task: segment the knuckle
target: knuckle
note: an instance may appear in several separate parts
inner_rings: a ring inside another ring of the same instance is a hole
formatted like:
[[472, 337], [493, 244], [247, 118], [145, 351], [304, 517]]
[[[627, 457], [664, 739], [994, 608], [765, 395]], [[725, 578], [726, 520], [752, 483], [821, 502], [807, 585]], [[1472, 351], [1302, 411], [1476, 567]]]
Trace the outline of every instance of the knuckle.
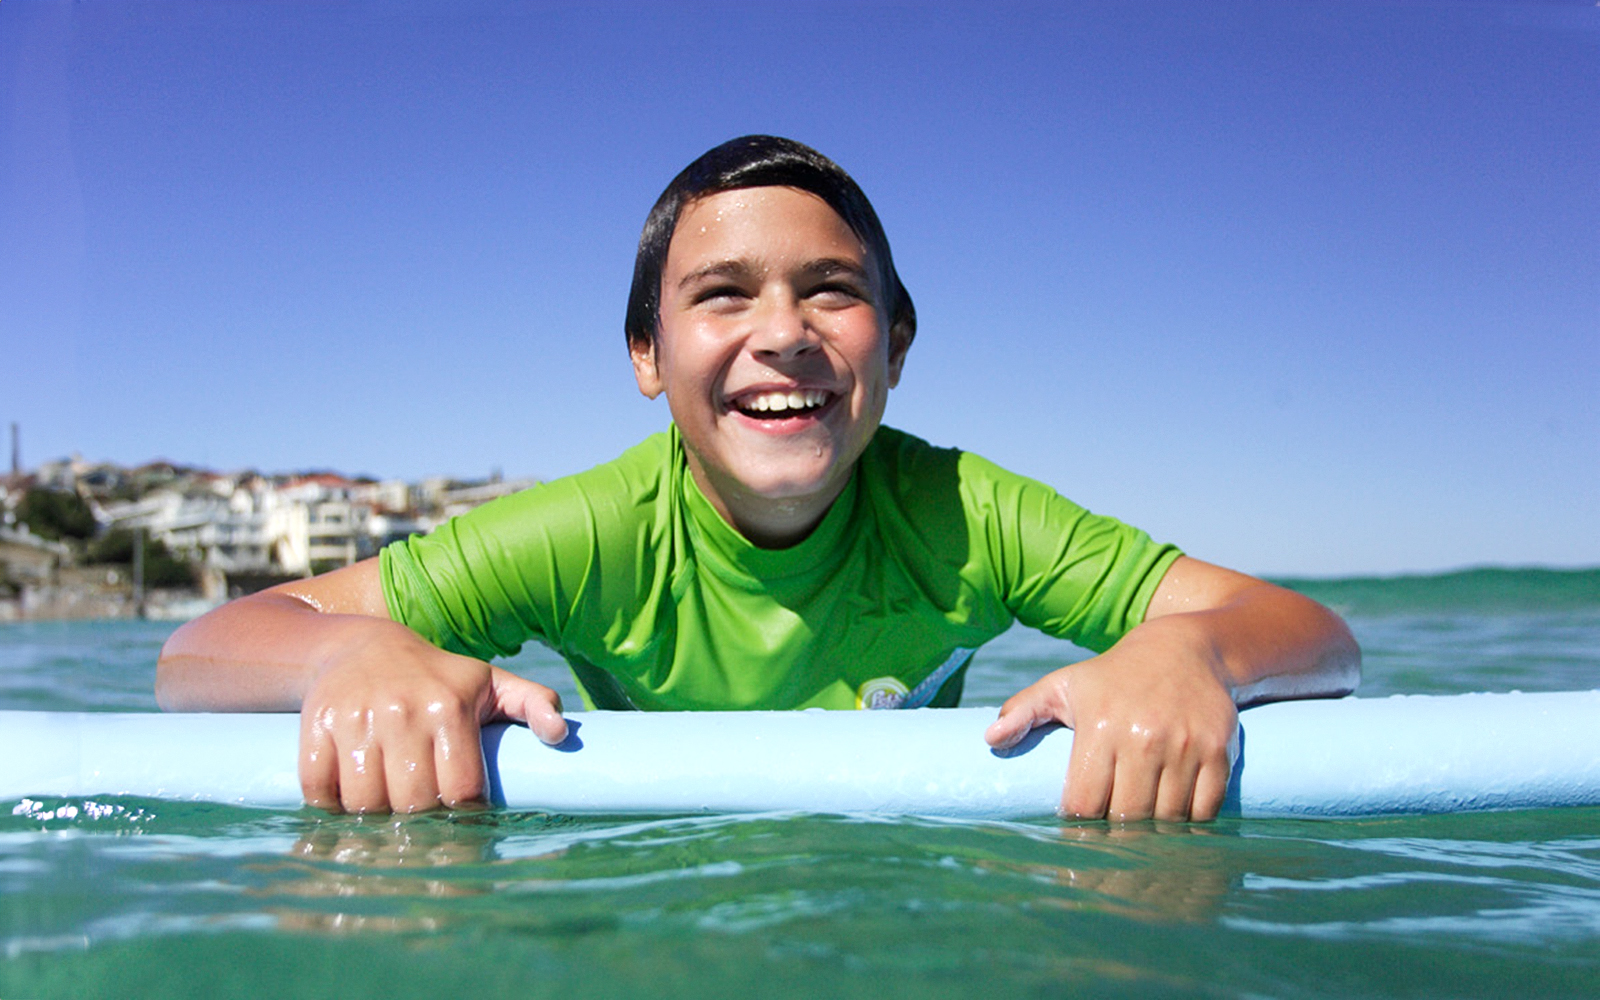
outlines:
[[427, 700], [426, 711], [434, 722], [448, 724], [457, 723], [469, 717], [476, 717], [476, 703], [461, 692], [454, 690], [443, 690]]
[[1226, 739], [1214, 739], [1208, 741], [1203, 751], [1203, 756], [1207, 762], [1226, 770], [1229, 764], [1230, 750], [1230, 742]]
[[404, 727], [411, 725], [415, 719], [417, 714], [415, 707], [411, 703], [404, 701], [396, 701], [384, 707], [384, 715], [387, 722]]
[[328, 729], [343, 729], [349, 732], [367, 733], [371, 730], [374, 720], [374, 713], [371, 709], [361, 706], [349, 707], [338, 713]]
[[1067, 677], [1054, 674], [1046, 677], [1037, 686], [1028, 690], [1033, 690], [1036, 696], [1053, 707], [1069, 704], [1071, 700], [1070, 691], [1070, 685]]
[[1127, 743], [1133, 751], [1146, 758], [1158, 756], [1165, 748], [1170, 740], [1151, 726], [1135, 723], [1127, 728]]

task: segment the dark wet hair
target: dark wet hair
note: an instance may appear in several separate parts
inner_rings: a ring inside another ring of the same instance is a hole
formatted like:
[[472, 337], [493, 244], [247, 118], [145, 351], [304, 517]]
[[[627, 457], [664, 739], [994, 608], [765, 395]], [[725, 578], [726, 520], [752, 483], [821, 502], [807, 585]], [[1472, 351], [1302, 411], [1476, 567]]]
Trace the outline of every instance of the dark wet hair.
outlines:
[[771, 186], [792, 187], [812, 193], [827, 203], [846, 223], [867, 248], [878, 266], [894, 350], [905, 350], [915, 335], [916, 322], [915, 308], [894, 267], [887, 236], [870, 202], [852, 178], [837, 164], [808, 146], [783, 137], [752, 135], [735, 138], [706, 152], [678, 174], [662, 193], [647, 217], [639, 244], [624, 327], [630, 347], [652, 341], [659, 325], [660, 285], [669, 246], [683, 208], [696, 199], [730, 190]]

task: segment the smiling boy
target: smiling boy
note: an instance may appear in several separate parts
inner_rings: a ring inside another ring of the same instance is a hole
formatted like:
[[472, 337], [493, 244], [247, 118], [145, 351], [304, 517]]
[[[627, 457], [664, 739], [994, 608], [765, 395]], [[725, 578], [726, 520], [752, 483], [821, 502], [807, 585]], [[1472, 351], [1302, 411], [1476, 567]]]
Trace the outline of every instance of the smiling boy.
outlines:
[[554, 691], [487, 664], [535, 638], [564, 655], [590, 704], [603, 708], [704, 709], [911, 707], [955, 704], [972, 651], [1019, 620], [1101, 653], [1048, 675], [1007, 701], [985, 738], [1010, 747], [1036, 726], [1059, 721], [1077, 730], [1061, 809], [1069, 815], [1209, 819], [1226, 790], [1238, 705], [1277, 698], [1345, 694], [1358, 682], [1360, 655], [1342, 621], [1307, 598], [1196, 560], [981, 459], [880, 426], [889, 392], [898, 383], [917, 322], [872, 206], [841, 168], [791, 140], [751, 135], [710, 150], [675, 179], [652, 210], [641, 240], [626, 322], [630, 357], [641, 393], [666, 396], [674, 424], [610, 463], [485, 506], [362, 564], [237, 600], [178, 630], [163, 649], [156, 690], [164, 709], [302, 711], [301, 782], [309, 804], [352, 811], [411, 810], [481, 801], [483, 776], [478, 726], [494, 719], [524, 720], [545, 743], [563, 739], [567, 729]]

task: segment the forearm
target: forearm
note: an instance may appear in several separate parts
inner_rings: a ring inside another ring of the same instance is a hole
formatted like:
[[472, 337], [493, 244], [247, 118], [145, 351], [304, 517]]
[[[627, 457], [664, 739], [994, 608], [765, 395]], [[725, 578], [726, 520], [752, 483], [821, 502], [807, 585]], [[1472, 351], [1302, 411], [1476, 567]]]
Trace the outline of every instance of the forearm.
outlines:
[[1335, 697], [1351, 693], [1359, 683], [1361, 652], [1347, 626], [1337, 615], [1308, 597], [1238, 574], [1234, 584], [1193, 610], [1174, 603], [1155, 608], [1143, 628], [1171, 632], [1174, 638], [1200, 651], [1239, 706], [1292, 698]]
[[230, 602], [183, 626], [165, 643], [157, 667], [156, 696], [162, 709], [177, 711], [299, 711], [308, 691], [331, 665], [361, 659], [392, 663], [408, 655], [435, 653], [419, 636], [389, 618], [376, 558], [314, 578], [296, 581]]
[[324, 613], [306, 599], [283, 592], [269, 591], [235, 600], [179, 628], [164, 645], [157, 665], [156, 698], [161, 708], [168, 711], [299, 711], [307, 691], [327, 665], [338, 661], [354, 648], [421, 640], [407, 628], [391, 621], [360, 614]]

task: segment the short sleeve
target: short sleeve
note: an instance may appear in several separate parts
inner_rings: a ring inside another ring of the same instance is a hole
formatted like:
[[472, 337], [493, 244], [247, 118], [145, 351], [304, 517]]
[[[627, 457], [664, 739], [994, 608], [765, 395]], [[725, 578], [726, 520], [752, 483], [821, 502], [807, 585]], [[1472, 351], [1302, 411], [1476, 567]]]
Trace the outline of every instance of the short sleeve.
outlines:
[[1008, 610], [1022, 623], [1100, 653], [1140, 623], [1161, 580], [1181, 552], [1172, 545], [1156, 543], [1146, 533], [1110, 517], [1091, 513], [1042, 483], [1009, 472], [967, 452], [961, 458], [964, 498], [971, 516], [973, 544], [983, 546], [1000, 595]]
[[549, 640], [556, 627], [553, 596], [560, 578], [561, 548], [572, 549], [575, 538], [553, 539], [536, 495], [542, 486], [525, 493], [497, 500], [446, 522], [433, 533], [393, 543], [382, 550], [380, 564], [383, 589], [390, 615], [441, 648], [486, 660], [513, 655], [531, 638]]
[[638, 603], [636, 595], [651, 588], [655, 565], [639, 558], [659, 520], [652, 517], [668, 446], [665, 435], [656, 435], [611, 463], [489, 503], [450, 520], [430, 534], [393, 543], [381, 552], [381, 578], [389, 615], [439, 647], [485, 660], [513, 655], [531, 638], [562, 651], [569, 634], [607, 635], [613, 619]]

